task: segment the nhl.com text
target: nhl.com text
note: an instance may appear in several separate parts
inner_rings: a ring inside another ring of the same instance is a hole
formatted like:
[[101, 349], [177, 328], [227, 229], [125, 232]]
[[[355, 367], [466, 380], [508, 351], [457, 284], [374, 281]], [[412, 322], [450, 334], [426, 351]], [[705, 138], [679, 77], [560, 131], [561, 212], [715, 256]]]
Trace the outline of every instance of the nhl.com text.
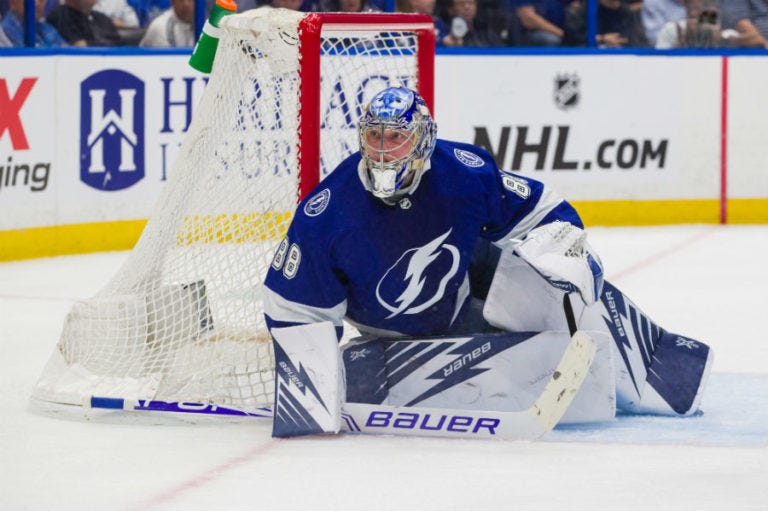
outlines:
[[615, 137], [596, 141], [591, 152], [593, 156], [577, 159], [570, 155], [569, 143], [572, 127], [567, 125], [545, 125], [538, 128], [529, 126], [502, 126], [498, 132], [491, 132], [486, 126], [475, 126], [473, 143], [489, 151], [500, 167], [515, 172], [531, 170], [540, 171], [546, 170], [559, 171], [588, 171], [596, 169], [603, 171], [618, 170], [664, 170], [671, 142], [666, 138], [653, 139], [649, 138]]

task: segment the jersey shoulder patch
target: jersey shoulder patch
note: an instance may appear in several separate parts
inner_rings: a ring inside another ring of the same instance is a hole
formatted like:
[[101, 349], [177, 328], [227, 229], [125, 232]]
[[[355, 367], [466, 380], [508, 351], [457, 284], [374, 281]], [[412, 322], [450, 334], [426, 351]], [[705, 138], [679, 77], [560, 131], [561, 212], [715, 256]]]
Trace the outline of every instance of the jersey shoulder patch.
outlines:
[[331, 192], [329, 188], [324, 188], [309, 198], [305, 202], [303, 210], [306, 216], [310, 217], [314, 217], [318, 216], [324, 212], [330, 202], [331, 196]]
[[456, 159], [466, 166], [474, 168], [482, 167], [486, 162], [478, 155], [468, 150], [456, 147], [452, 150]]

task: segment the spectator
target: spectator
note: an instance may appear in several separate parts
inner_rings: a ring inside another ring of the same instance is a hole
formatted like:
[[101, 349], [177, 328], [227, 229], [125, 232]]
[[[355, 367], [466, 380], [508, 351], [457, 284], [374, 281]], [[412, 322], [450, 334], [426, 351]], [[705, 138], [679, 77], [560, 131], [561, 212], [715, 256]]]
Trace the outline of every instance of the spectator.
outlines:
[[649, 45], [645, 36], [640, 13], [644, 2], [636, 0], [599, 0], [598, 9], [597, 32], [597, 44], [602, 47], [644, 47]]
[[5, 34], [1, 26], [0, 29], [0, 48], [5, 47], [11, 47], [12, 45], [10, 41]]
[[134, 8], [129, 5], [126, 0], [97, 0], [94, 10], [101, 12], [109, 17], [117, 28], [135, 28], [139, 27], [139, 21], [138, 16]]
[[108, 16], [93, 10], [96, 0], [64, 0], [63, 4], [57, 6], [48, 14], [47, 21], [53, 25], [67, 42], [73, 46], [119, 46], [123, 43], [114, 24]]
[[477, 0], [478, 4], [478, 14], [476, 20], [476, 24], [498, 34], [504, 45], [511, 46], [520, 42], [515, 38], [512, 30], [512, 20], [514, 16], [510, 7], [510, 0]]
[[316, 9], [322, 12], [370, 12], [375, 11], [366, 0], [321, 0]]
[[646, 37], [650, 46], [655, 46], [658, 32], [666, 23], [680, 21], [686, 19], [686, 10], [684, 4], [684, 0], [643, 0], [641, 15]]
[[139, 44], [142, 47], [189, 47], [194, 46], [195, 42], [193, 23], [195, 5], [193, 0], [171, 0], [171, 8], [156, 18], [151, 22]]
[[552, 47], [561, 45], [565, 34], [566, 7], [580, 3], [576, 0], [511, 0], [511, 6], [514, 14], [520, 26], [520, 35], [522, 46], [543, 46]]
[[722, 27], [726, 29], [733, 29], [738, 33], [738, 37], [734, 38], [735, 45], [743, 47], [749, 47], [768, 48], [768, 0], [727, 0], [722, 3], [721, 13], [722, 17]]
[[726, 46], [728, 37], [723, 38], [717, 6], [710, 0], [685, 0], [686, 16], [684, 20], [669, 22], [662, 27], [658, 34], [655, 47], [659, 49], [664, 49], [688, 47], [708, 48]]
[[271, 0], [268, 5], [274, 8], [283, 8], [293, 10], [301, 10], [303, 4], [303, 0]]
[[60, 0], [46, 0], [45, 5], [44, 16], [47, 16], [53, 8], [60, 4]]
[[[25, 46], [25, 42], [24, 13], [25, 9], [24, 0], [9, 0], [9, 10], [2, 21], [2, 29], [10, 42], [12, 46]], [[35, 0], [35, 12], [37, 20], [35, 27], [35, 46], [40, 47], [61, 47], [67, 45], [65, 41], [52, 25], [44, 21], [42, 17], [45, 8], [46, 0]]]
[[[257, 0], [241, 0], [237, 1], [237, 12], [240, 13], [257, 8], [259, 4]], [[208, 1], [205, 5], [207, 6]]]
[[[596, 42], [599, 47], [606, 48], [618, 48], [627, 46], [640, 47], [648, 46], [640, 15], [642, 7], [642, 2], [635, 0], [599, 0], [597, 12], [597, 27]], [[587, 20], [586, 5], [582, 3], [573, 3], [567, 7], [566, 16], [566, 32], [563, 43], [564, 46], [587, 46]]]
[[170, 0], [127, 0], [128, 5], [133, 8], [137, 15], [140, 27], [146, 27], [153, 20], [171, 7]]
[[447, 18], [443, 20], [450, 28], [449, 38], [443, 42], [448, 46], [481, 47], [491, 47], [504, 46], [505, 42], [499, 33], [480, 24], [477, 20], [478, 9], [477, 0], [449, 0], [447, 7]]
[[437, 46], [456, 46], [455, 40], [449, 32], [448, 27], [443, 19], [436, 15], [435, 11], [436, 5], [436, 0], [398, 0], [396, 3], [396, 12], [410, 13], [427, 14], [431, 16], [435, 27], [435, 38]]

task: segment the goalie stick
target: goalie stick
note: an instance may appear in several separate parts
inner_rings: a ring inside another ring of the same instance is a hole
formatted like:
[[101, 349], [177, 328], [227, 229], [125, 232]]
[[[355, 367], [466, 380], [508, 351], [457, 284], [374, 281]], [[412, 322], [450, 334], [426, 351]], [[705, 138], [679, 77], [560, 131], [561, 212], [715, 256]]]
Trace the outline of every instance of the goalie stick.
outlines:
[[[534, 440], [551, 431], [571, 404], [589, 370], [596, 351], [596, 343], [586, 334], [575, 330], [575, 322], [569, 300], [565, 294], [564, 309], [572, 335], [561, 359], [541, 394], [530, 408], [518, 411], [489, 411], [403, 407], [346, 402], [342, 404], [342, 418], [344, 429], [349, 432], [414, 436], [475, 438], [495, 438], [509, 440]], [[266, 418], [273, 416], [270, 408], [245, 408], [209, 404], [93, 397], [84, 405], [88, 408], [96, 408], [212, 415], [216, 416]]]

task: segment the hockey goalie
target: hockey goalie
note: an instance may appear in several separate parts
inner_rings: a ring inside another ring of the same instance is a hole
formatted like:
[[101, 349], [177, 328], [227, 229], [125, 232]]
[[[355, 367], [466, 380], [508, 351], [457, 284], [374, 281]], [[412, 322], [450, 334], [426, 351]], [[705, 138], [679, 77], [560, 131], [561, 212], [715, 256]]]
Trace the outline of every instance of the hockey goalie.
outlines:
[[[604, 280], [601, 260], [587, 242], [583, 224], [574, 208], [541, 182], [499, 169], [490, 154], [476, 146], [436, 138], [436, 124], [421, 96], [405, 87], [389, 87], [374, 96], [359, 121], [359, 151], [347, 158], [299, 205], [288, 232], [277, 249], [265, 282], [265, 316], [276, 346], [275, 437], [338, 432], [341, 427], [341, 403], [364, 403], [414, 411], [399, 419], [401, 426], [428, 429], [449, 426], [418, 416], [419, 408], [516, 412], [529, 409], [559, 372], [558, 366], [575, 330], [587, 333], [597, 347], [560, 422], [593, 422], [609, 420], [621, 412], [685, 416], [697, 413], [713, 354], [703, 342], [669, 332], [657, 325], [617, 288]], [[345, 321], [362, 334], [338, 349]], [[450, 422], [457, 431], [482, 430], [484, 425], [455, 420]], [[391, 425], [392, 415], [383, 414], [369, 419], [367, 426]]]

